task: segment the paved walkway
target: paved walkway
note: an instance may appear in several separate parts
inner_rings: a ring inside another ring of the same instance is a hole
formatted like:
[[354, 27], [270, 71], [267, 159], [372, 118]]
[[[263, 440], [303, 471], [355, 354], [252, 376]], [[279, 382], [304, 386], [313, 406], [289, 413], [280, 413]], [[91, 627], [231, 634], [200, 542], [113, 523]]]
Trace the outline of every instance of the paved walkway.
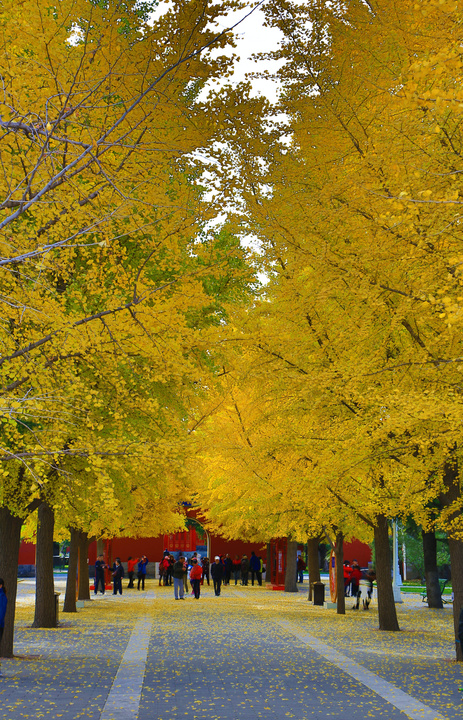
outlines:
[[463, 668], [453, 662], [451, 608], [433, 612], [421, 604], [418, 597], [406, 597], [404, 605], [398, 607], [402, 633], [379, 633], [375, 607], [368, 612], [347, 610], [345, 617], [307, 603], [307, 587], [296, 595], [249, 587], [227, 587], [218, 599], [207, 586], [198, 602], [190, 596], [184, 601], [174, 601], [172, 588], [159, 588], [155, 581], [148, 581], [146, 592], [125, 591], [123, 597], [98, 596], [76, 615], [61, 615], [61, 627], [51, 630], [31, 629], [34, 581], [22, 581], [20, 587], [15, 652], [20, 656], [2, 663], [0, 718], [12, 720], [27, 718], [115, 720], [280, 720], [287, 718], [357, 720], [376, 718], [423, 720], [451, 720], [462, 717], [463, 705], [459, 688], [463, 679]]

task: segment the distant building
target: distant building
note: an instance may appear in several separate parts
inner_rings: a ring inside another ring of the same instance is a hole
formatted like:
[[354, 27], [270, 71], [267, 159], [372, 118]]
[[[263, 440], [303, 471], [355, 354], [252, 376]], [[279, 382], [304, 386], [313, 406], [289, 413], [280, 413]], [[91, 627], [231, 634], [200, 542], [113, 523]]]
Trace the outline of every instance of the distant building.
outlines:
[[[136, 557], [146, 555], [149, 561], [148, 568], [148, 576], [157, 576], [157, 567], [166, 549], [176, 557], [180, 554], [191, 557], [194, 551], [201, 557], [213, 558], [228, 553], [232, 559], [237, 555], [241, 558], [245, 554], [249, 557], [252, 551], [263, 559], [264, 565], [270, 560], [270, 566], [267, 570], [266, 580], [277, 585], [284, 582], [284, 576], [286, 565], [286, 542], [285, 538], [272, 540], [269, 544], [268, 553], [266, 544], [236, 540], [229, 540], [220, 535], [211, 533], [202, 525], [195, 510], [189, 508], [186, 523], [188, 528], [184, 531], [145, 538], [118, 537], [101, 541], [98, 545], [98, 552], [104, 551], [106, 562], [111, 563], [119, 556], [125, 564], [129, 556]], [[358, 541], [344, 544], [344, 557], [349, 560], [357, 559], [361, 567], [366, 567], [371, 559], [371, 550], [369, 546]], [[35, 575], [35, 544], [22, 542], [19, 554], [19, 575]], [[97, 541], [89, 545], [88, 559], [91, 575], [97, 554]], [[303, 544], [298, 544], [298, 551], [306, 561], [307, 547]]]

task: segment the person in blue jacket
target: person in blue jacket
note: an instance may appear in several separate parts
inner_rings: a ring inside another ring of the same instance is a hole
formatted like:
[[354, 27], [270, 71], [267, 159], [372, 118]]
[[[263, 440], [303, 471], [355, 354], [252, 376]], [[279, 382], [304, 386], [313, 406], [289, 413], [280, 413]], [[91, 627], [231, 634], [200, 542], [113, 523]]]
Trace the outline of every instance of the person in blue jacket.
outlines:
[[142, 555], [138, 564], [138, 571], [137, 575], [138, 579], [138, 585], [137, 589], [140, 590], [140, 585], [142, 585], [142, 590], [146, 589], [145, 588], [146, 569], [148, 562], [146, 555]]
[[261, 564], [259, 558], [256, 556], [254, 551], [252, 551], [249, 563], [251, 572], [251, 577], [252, 585], [254, 585], [254, 578], [256, 577], [259, 586], [262, 585], [262, 578], [260, 570]]
[[[7, 605], [7, 601], [6, 590], [4, 584], [4, 580], [0, 578], [0, 644], [2, 639], [4, 630], [5, 618], [6, 611]], [[2, 675], [1, 670], [0, 672], [0, 678]]]

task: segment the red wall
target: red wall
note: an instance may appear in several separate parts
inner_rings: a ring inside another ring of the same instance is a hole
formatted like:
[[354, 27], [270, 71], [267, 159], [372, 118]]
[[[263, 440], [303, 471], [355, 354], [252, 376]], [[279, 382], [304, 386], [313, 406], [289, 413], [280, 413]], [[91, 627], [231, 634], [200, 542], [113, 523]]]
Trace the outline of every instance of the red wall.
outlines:
[[233, 560], [235, 555], [237, 555], [241, 558], [245, 554], [250, 557], [252, 551], [254, 551], [257, 556], [261, 556], [265, 565], [266, 561], [266, 546], [258, 543], [249, 543], [239, 540], [228, 540], [220, 536], [211, 536], [211, 556], [220, 555], [228, 553]]
[[367, 568], [372, 559], [372, 553], [371, 549], [368, 545], [357, 540], [354, 540], [349, 543], [344, 543], [344, 561], [348, 560], [351, 564], [356, 559], [361, 568]]
[[19, 556], [18, 565], [35, 565], [35, 544], [21, 541], [19, 552]]
[[[133, 557], [139, 557], [144, 553], [150, 562], [159, 562], [162, 558], [164, 549], [169, 549], [164, 547], [164, 534], [155, 538], [116, 538], [108, 542], [109, 544], [108, 551], [111, 556], [107, 560], [113, 561], [115, 557], [120, 557], [122, 561], [126, 561], [130, 555]], [[239, 555], [240, 559], [245, 552], [249, 557], [252, 551], [261, 556], [266, 563], [266, 546], [255, 543], [249, 543], [238, 540], [228, 540], [222, 537], [215, 535], [210, 535], [210, 549], [211, 557], [228, 553], [233, 558], [235, 554]], [[96, 541], [89, 546], [89, 564], [93, 565], [96, 559]]]
[[[116, 538], [108, 542], [108, 550], [110, 557], [105, 559], [113, 561], [116, 557], [120, 557], [122, 561], [126, 561], [130, 555], [134, 557], [139, 557], [143, 554], [147, 556], [150, 562], [158, 562], [162, 559], [163, 551], [167, 549], [164, 545], [164, 534], [155, 538]], [[261, 556], [265, 565], [266, 561], [266, 545], [246, 542], [239, 540], [229, 540], [217, 535], [210, 535], [210, 549], [211, 557], [228, 553], [233, 558], [236, 554], [241, 558], [243, 554], [250, 556], [252, 550], [257, 556]], [[369, 546], [359, 541], [355, 540], [344, 544], [344, 559], [350, 561], [357, 560], [360, 566], [366, 568], [373, 557]], [[89, 564], [93, 565], [96, 558], [96, 541], [89, 546]]]

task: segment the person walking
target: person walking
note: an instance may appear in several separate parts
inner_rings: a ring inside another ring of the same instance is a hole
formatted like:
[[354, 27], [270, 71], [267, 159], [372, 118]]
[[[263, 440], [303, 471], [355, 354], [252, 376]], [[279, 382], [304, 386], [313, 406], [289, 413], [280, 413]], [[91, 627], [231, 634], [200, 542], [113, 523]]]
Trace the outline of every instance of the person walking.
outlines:
[[246, 554], [244, 554], [241, 561], [241, 583], [243, 586], [247, 586], [248, 584], [249, 565], [249, 561]]
[[351, 593], [353, 598], [358, 598], [359, 589], [360, 585], [360, 581], [362, 578], [362, 573], [357, 561], [355, 559], [352, 563], [351, 574], [350, 578], [351, 580]]
[[259, 556], [260, 568], [261, 579], [261, 583], [260, 583], [262, 586], [263, 575], [266, 570], [262, 557]]
[[196, 558], [192, 558], [192, 566], [190, 572], [190, 581], [192, 586], [195, 599], [199, 599], [200, 595], [200, 584], [202, 573], [202, 568], [198, 563]]
[[224, 571], [223, 584], [225, 585], [229, 585], [233, 566], [233, 562], [228, 553], [227, 553], [223, 561]]
[[220, 556], [216, 556], [214, 562], [211, 566], [211, 574], [213, 581], [215, 596], [220, 596], [221, 587], [222, 581], [224, 574], [224, 567], [220, 560]]
[[164, 584], [165, 587], [168, 583], [168, 571], [170, 563], [170, 557], [168, 553], [164, 552], [163, 557], [159, 565], [159, 585]]
[[133, 559], [130, 555], [127, 562], [128, 575], [129, 579], [129, 583], [127, 587], [129, 589], [134, 588], [134, 569], [138, 562], [138, 558]]
[[307, 566], [301, 555], [299, 555], [297, 559], [297, 563], [296, 567], [297, 573], [297, 582], [302, 583], [304, 582], [304, 576], [303, 578], [304, 570], [305, 572]]
[[188, 560], [185, 556], [183, 559], [183, 572], [184, 592], [188, 594], [188, 577], [189, 567]]
[[201, 583], [203, 586], [204, 582], [205, 577], [208, 585], [210, 585], [209, 572], [210, 567], [210, 563], [209, 559], [206, 555], [205, 557], [201, 559], [202, 573]]
[[103, 555], [101, 554], [97, 556], [95, 564], [95, 571], [94, 592], [95, 596], [98, 592], [98, 589], [101, 585], [101, 594], [105, 595], [105, 590], [104, 571], [106, 566], [104, 562]]
[[148, 560], [146, 556], [142, 555], [138, 563], [137, 574], [138, 582], [137, 589], [140, 590], [140, 585], [142, 586], [142, 590], [146, 589], [145, 588], [146, 568], [147, 568]]
[[235, 557], [233, 561], [233, 571], [235, 586], [238, 584], [238, 580], [240, 579], [241, 571], [241, 562], [238, 555], [235, 555]]
[[167, 555], [168, 563], [166, 573], [166, 584], [170, 586], [172, 586], [173, 582], [173, 568], [175, 561], [173, 556], [171, 555]]
[[259, 586], [262, 582], [260, 571], [260, 561], [256, 556], [254, 551], [252, 551], [249, 566], [250, 564], [251, 578], [251, 582], [254, 587], [254, 580], [255, 576]]
[[120, 558], [116, 558], [116, 559], [113, 565], [112, 575], [113, 579], [113, 595], [116, 595], [118, 591], [121, 596], [122, 594], [122, 579], [124, 576], [124, 571], [121, 562]]
[[352, 569], [348, 560], [346, 560], [343, 564], [344, 587], [345, 595], [347, 598], [349, 595], [349, 591], [351, 583], [351, 575]]
[[174, 594], [175, 600], [181, 599], [182, 601], [184, 598], [184, 556], [179, 556], [179, 557], [173, 566], [173, 574]]

